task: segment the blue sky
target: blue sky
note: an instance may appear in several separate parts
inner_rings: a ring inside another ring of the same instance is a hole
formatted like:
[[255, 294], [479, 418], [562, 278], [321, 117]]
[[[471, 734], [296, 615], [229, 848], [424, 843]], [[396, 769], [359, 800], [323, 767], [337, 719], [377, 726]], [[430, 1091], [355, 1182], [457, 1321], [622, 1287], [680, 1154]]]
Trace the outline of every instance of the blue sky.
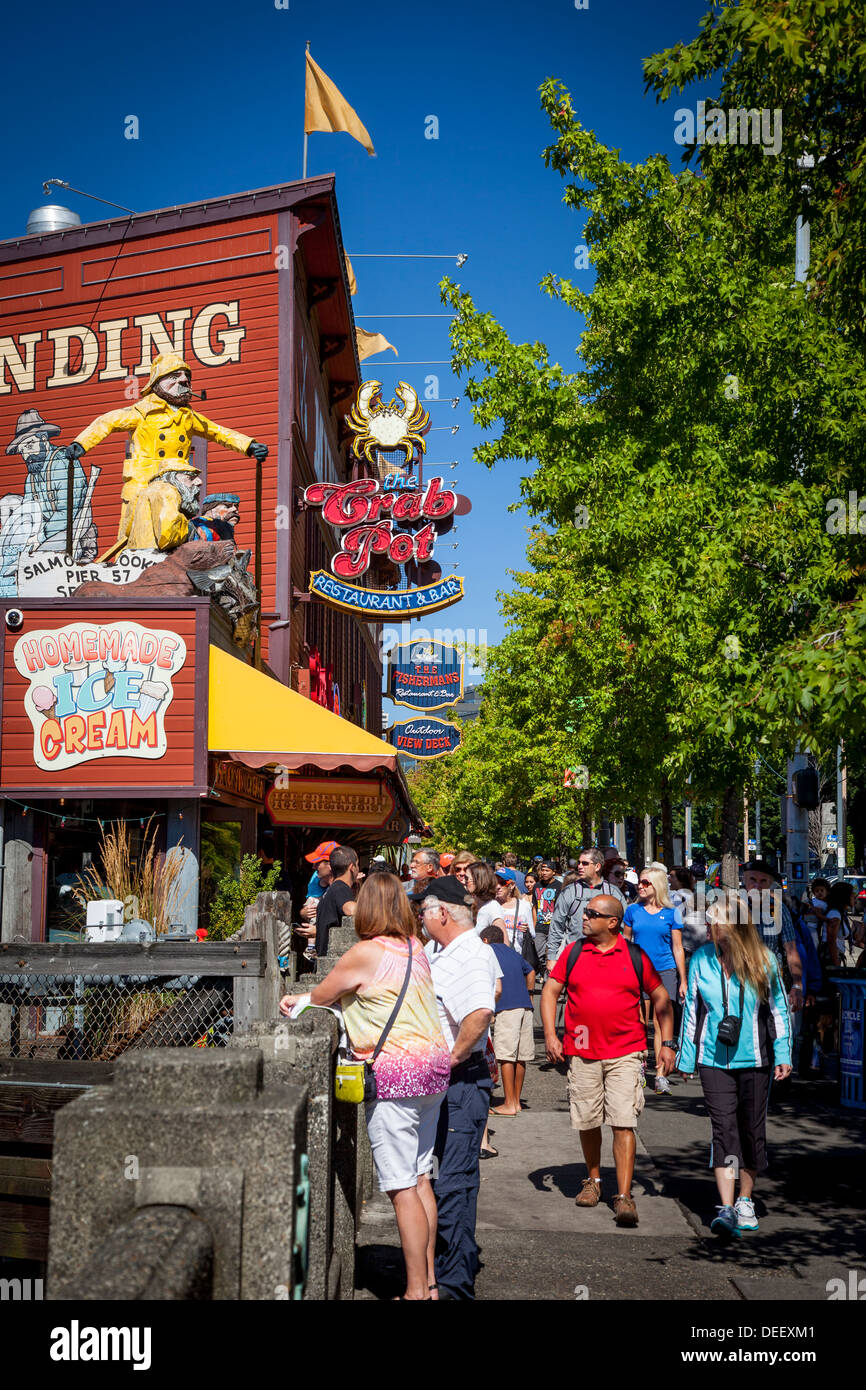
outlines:
[[[564, 366], [572, 367], [581, 324], [573, 313], [540, 293], [537, 284], [548, 271], [580, 281], [573, 264], [580, 223], [561, 203], [562, 183], [540, 160], [551, 131], [539, 107], [537, 88], [550, 75], [569, 86], [579, 118], [631, 161], [661, 149], [678, 166], [681, 150], [673, 141], [675, 101], [661, 107], [643, 95], [642, 58], [694, 33], [709, 0], [593, 0], [579, 11], [571, 0], [351, 4], [346, 0], [289, 0], [289, 9], [277, 9], [274, 0], [189, 0], [126, 7], [97, 0], [81, 7], [50, 0], [38, 6], [16, 6], [3, 16], [6, 43], [4, 169], [0, 238], [23, 233], [29, 211], [44, 202], [41, 181], [51, 176], [140, 211], [299, 178], [302, 160], [305, 43], [369, 128], [378, 153], [374, 160], [349, 135], [310, 135], [309, 173], [335, 172], [342, 228], [360, 286], [354, 304], [360, 326], [381, 329], [401, 353], [368, 360], [364, 372], [391, 387], [404, 375], [422, 391], [425, 374], [438, 373], [442, 399], [461, 393], [447, 366], [401, 366], [448, 357], [447, 318], [389, 318], [389, 314], [443, 314], [437, 283], [448, 272], [519, 341], [541, 339]], [[459, 488], [473, 500], [473, 513], [458, 522], [458, 551], [438, 550], [445, 573], [454, 558], [466, 580], [466, 600], [430, 619], [445, 628], [485, 630], [491, 643], [503, 635], [495, 592], [511, 583], [506, 569], [524, 565], [528, 516], [507, 510], [518, 499], [521, 464], [506, 464], [492, 473], [470, 461], [480, 437], [463, 403], [432, 406], [433, 425], [461, 425], [456, 437], [443, 428], [427, 437], [429, 461], [459, 460]], [[447, 260], [365, 259], [358, 252], [469, 253], [462, 270]], [[62, 194], [86, 222], [104, 216], [99, 204]], [[124, 117], [139, 117], [139, 140], [124, 139]], [[438, 117], [438, 139], [425, 139], [425, 119]]]

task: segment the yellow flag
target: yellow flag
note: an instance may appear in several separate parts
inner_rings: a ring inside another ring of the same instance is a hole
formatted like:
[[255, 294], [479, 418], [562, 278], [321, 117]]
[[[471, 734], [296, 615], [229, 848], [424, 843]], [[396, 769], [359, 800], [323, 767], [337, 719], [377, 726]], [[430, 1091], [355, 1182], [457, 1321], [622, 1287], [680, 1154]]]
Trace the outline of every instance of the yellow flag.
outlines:
[[397, 349], [380, 333], [369, 332], [356, 326], [355, 332], [359, 358], [362, 361], [371, 356], [388, 349], [392, 350], [397, 357]]
[[307, 50], [306, 59], [305, 132], [346, 132], [363, 145], [371, 156], [375, 155], [371, 137], [354, 110], [347, 102], [335, 85], [315, 62]]
[[346, 269], [349, 291], [351, 296], [355, 295], [357, 291], [357, 282], [349, 256], [344, 254], [345, 265]]

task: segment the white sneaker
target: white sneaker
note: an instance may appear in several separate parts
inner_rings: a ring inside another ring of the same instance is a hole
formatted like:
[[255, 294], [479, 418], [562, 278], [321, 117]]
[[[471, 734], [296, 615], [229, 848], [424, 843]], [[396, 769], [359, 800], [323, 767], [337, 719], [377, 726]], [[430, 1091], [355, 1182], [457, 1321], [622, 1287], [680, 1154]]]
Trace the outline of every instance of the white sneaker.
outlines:
[[738, 1230], [759, 1230], [759, 1223], [756, 1217], [753, 1200], [741, 1197], [736, 1200], [734, 1207], [738, 1220]]
[[667, 1077], [659, 1075], [655, 1079], [655, 1084], [654, 1088], [656, 1094], [666, 1094], [670, 1092], [671, 1088]]

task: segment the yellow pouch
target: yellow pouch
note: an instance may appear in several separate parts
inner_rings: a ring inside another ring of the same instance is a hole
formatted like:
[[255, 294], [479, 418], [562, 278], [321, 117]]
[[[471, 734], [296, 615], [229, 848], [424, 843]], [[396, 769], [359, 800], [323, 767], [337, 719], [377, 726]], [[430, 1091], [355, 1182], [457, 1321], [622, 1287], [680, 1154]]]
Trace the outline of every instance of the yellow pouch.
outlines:
[[337, 1100], [359, 1104], [365, 1100], [365, 1079], [366, 1067], [363, 1061], [344, 1061], [338, 1062], [335, 1072], [335, 1096]]

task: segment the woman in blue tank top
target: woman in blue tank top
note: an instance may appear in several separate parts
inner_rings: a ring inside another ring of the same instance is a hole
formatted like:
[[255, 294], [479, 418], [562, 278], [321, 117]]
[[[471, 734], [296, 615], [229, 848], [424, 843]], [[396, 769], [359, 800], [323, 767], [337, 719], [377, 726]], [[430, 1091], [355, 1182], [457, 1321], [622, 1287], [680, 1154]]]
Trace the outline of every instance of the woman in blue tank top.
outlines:
[[[642, 871], [638, 883], [638, 901], [628, 906], [624, 912], [623, 927], [625, 936], [635, 942], [649, 957], [675, 1005], [686, 998], [686, 965], [682, 942], [681, 924], [669, 895], [667, 874], [662, 869], [648, 868]], [[671, 1089], [667, 1078], [659, 1072], [658, 1062], [663, 1040], [655, 1016], [653, 1020], [656, 1067], [655, 1091], [664, 1095]]]

